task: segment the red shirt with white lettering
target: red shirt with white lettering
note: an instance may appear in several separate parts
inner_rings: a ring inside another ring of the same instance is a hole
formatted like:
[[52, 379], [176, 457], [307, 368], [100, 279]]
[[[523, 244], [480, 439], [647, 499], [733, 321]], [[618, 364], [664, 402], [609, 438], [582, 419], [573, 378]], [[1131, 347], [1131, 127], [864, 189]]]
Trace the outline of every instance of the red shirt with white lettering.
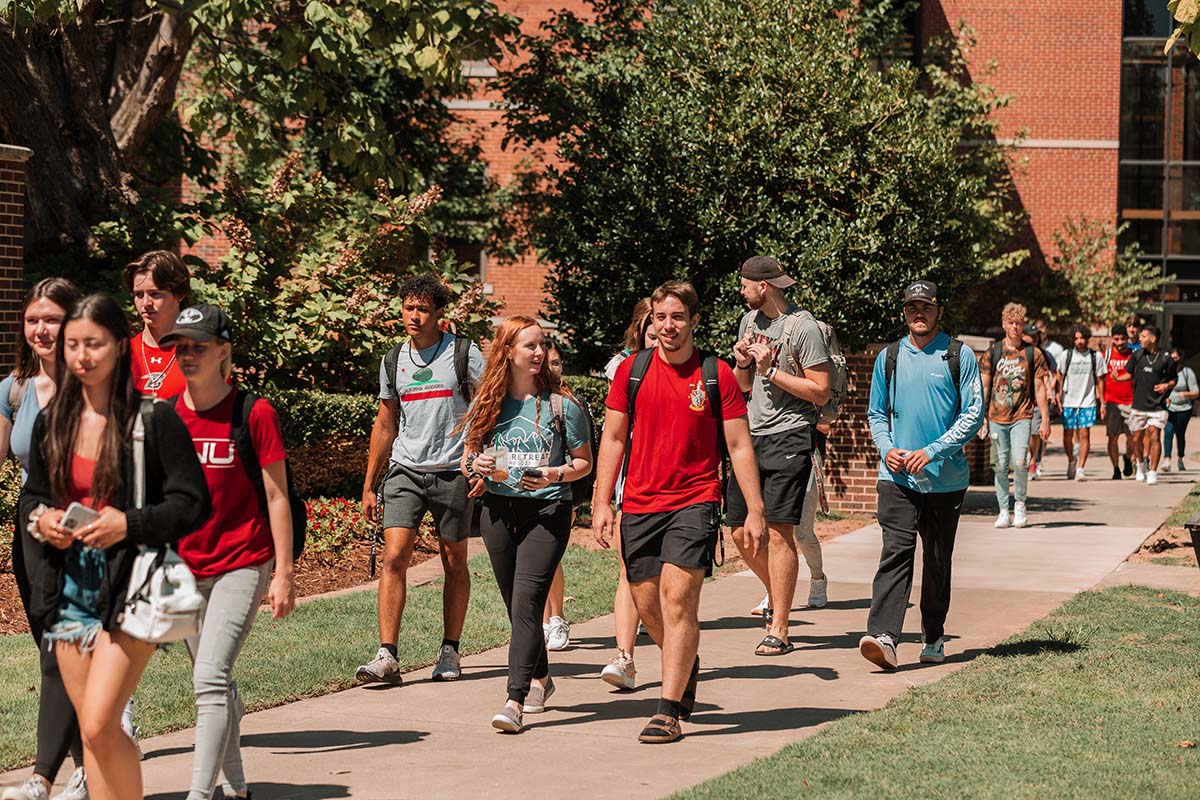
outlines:
[[1124, 374], [1126, 362], [1135, 352], [1128, 350], [1123, 354], [1114, 347], [1110, 347], [1107, 353], [1105, 388], [1105, 403], [1115, 403], [1121, 405], [1131, 405], [1133, 401], [1133, 390], [1134, 384], [1132, 380], [1119, 381], [1114, 378]]
[[143, 394], [156, 396], [162, 399], [167, 399], [180, 394], [186, 389], [186, 381], [178, 365], [174, 346], [163, 348], [152, 346], [144, 342], [144, 332], [140, 332], [131, 339], [132, 372], [137, 390]]
[[[628, 513], [655, 513], [673, 511], [702, 502], [720, 502], [722, 494], [719, 472], [717, 424], [709, 406], [698, 352], [682, 365], [671, 365], [656, 351], [637, 394], [629, 466], [622, 497], [622, 510]], [[724, 420], [747, 416], [747, 407], [732, 371], [724, 361], [718, 361], [718, 384]], [[627, 414], [628, 382], [635, 358], [627, 358], [617, 369], [605, 403], [608, 408]]]
[[[212, 515], [203, 527], [182, 539], [178, 545], [178, 552], [195, 575], [200, 578], [214, 577], [237, 569], [261, 565], [273, 557], [274, 547], [267, 510], [260, 501], [257, 490], [248, 477], [231, 435], [232, 422], [237, 392], [232, 389], [223, 400], [210, 409], [200, 412], [187, 407], [184, 397], [179, 399], [175, 410], [190, 432], [207, 481], [212, 503]], [[252, 408], [247, 422], [260, 466], [266, 467], [286, 459], [280, 425], [275, 411], [267, 400], [259, 398]]]

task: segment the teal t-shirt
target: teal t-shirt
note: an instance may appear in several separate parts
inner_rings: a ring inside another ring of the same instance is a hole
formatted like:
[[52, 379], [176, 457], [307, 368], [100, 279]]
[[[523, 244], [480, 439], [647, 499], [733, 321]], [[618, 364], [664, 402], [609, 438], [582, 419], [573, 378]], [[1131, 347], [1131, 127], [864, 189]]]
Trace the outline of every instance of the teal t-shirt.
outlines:
[[563, 397], [563, 413], [566, 442], [555, 424], [549, 392], [540, 396], [521, 401], [509, 396], [503, 400], [497, 422], [487, 442], [490, 446], [507, 448], [509, 452], [509, 477], [503, 482], [487, 481], [487, 490], [498, 495], [554, 500], [569, 500], [572, 494], [571, 487], [568, 483], [552, 484], [540, 490], [528, 491], [520, 488], [520, 480], [526, 470], [547, 466], [558, 467], [566, 464], [570, 451], [589, 443], [588, 424], [585, 413], [579, 405], [568, 397]]

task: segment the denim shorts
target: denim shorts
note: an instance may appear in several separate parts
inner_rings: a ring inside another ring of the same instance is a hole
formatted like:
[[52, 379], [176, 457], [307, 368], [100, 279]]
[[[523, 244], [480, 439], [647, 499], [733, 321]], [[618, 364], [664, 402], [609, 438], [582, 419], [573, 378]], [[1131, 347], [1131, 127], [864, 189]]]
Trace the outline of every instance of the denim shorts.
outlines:
[[104, 550], [89, 548], [75, 541], [65, 555], [63, 590], [60, 598], [58, 620], [43, 636], [48, 641], [66, 641], [78, 644], [82, 650], [89, 651], [103, 625], [98, 613], [99, 595], [106, 568], [106, 555]]

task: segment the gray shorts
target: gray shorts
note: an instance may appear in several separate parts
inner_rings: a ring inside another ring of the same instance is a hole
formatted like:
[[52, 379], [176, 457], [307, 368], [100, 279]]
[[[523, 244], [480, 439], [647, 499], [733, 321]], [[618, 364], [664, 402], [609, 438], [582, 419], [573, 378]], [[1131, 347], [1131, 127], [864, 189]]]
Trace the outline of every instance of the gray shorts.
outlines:
[[385, 529], [396, 528], [417, 529], [428, 511], [431, 515], [440, 539], [453, 542], [465, 541], [470, 534], [473, 499], [468, 497], [469, 486], [467, 478], [457, 471], [419, 472], [392, 463], [384, 482], [383, 493], [383, 525]]

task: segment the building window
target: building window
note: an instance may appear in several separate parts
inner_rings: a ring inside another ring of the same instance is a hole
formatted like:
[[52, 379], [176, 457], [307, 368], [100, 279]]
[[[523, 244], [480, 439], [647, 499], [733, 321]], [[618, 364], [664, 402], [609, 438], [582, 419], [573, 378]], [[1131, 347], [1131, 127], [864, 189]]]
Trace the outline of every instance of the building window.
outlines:
[[1179, 281], [1200, 281], [1200, 116], [1197, 112], [1200, 101], [1200, 61], [1180, 42], [1167, 54], [1162, 51], [1173, 24], [1164, 4], [1148, 0], [1126, 0], [1122, 52], [1118, 204], [1120, 221], [1129, 224], [1121, 244], [1139, 243], [1146, 257], [1162, 264], [1163, 275], [1173, 273]]

